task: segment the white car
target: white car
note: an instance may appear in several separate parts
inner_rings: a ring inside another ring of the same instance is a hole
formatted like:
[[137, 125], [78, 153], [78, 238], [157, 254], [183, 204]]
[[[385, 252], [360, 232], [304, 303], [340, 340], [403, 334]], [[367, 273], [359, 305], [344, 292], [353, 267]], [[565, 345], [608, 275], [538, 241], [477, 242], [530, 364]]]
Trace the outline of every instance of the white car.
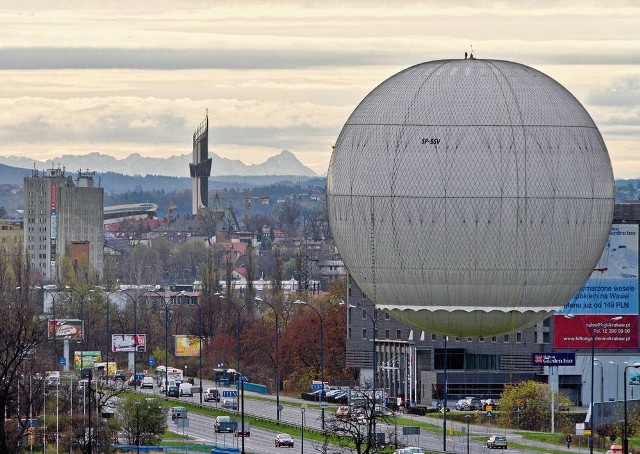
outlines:
[[142, 382], [140, 386], [142, 389], [146, 388], [153, 389], [154, 385], [154, 382], [153, 377], [147, 376], [145, 376], [142, 381]]

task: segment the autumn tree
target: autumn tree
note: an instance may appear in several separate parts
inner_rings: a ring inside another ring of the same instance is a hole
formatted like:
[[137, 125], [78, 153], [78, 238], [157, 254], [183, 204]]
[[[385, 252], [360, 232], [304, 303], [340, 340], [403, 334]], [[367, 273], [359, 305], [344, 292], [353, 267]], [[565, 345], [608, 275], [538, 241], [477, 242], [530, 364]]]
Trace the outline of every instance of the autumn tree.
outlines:
[[[506, 427], [537, 431], [550, 431], [552, 391], [548, 384], [531, 381], [524, 381], [516, 384], [506, 385], [500, 399], [500, 411], [497, 416], [499, 423]], [[566, 412], [558, 412], [556, 416], [556, 425], [561, 430], [569, 428], [571, 423]], [[570, 399], [560, 393], [555, 393], [555, 403], [557, 408], [568, 407], [572, 405]], [[521, 409], [516, 412], [516, 408]]]
[[124, 435], [128, 443], [142, 445], [157, 445], [163, 437], [166, 425], [166, 407], [157, 399], [141, 399], [131, 395], [124, 398], [120, 405], [116, 416], [123, 430]]

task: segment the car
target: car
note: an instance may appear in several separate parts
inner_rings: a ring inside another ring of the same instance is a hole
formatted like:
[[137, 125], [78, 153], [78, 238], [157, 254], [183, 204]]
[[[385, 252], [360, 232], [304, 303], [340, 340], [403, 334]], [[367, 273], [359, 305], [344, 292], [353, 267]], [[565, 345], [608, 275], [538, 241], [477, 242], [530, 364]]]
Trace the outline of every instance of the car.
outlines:
[[291, 435], [285, 433], [281, 433], [275, 436], [275, 447], [280, 447], [285, 446], [293, 448], [294, 446], [294, 441]]
[[122, 381], [126, 381], [126, 374], [124, 370], [116, 370], [116, 371], [113, 376], [113, 380], [115, 381], [120, 380]]
[[236, 422], [232, 420], [229, 416], [220, 415], [215, 418], [214, 423], [214, 429], [216, 433], [227, 432], [231, 433], [235, 431], [236, 427]]
[[348, 419], [350, 415], [349, 407], [347, 406], [339, 406], [336, 411], [336, 418], [341, 419]]
[[227, 398], [222, 400], [222, 407], [228, 409], [234, 410], [238, 410], [238, 407], [237, 400], [232, 398]]
[[394, 451], [394, 454], [424, 454], [424, 452], [421, 448], [417, 447], [404, 447], [406, 448], [401, 448]]
[[169, 386], [167, 394], [167, 397], [179, 397], [179, 390], [178, 386]]
[[487, 448], [492, 449], [507, 449], [507, 441], [505, 436], [497, 435], [496, 436], [495, 434], [490, 436], [486, 443]]
[[208, 402], [209, 401], [221, 402], [220, 401], [220, 394], [218, 389], [214, 388], [207, 388], [204, 394], [203, 395], [203, 400]]
[[171, 416], [172, 420], [178, 419], [182, 419], [187, 418], [187, 411], [185, 407], [172, 407], [171, 410]]
[[153, 389], [154, 385], [154, 382], [153, 377], [148, 376], [144, 376], [142, 382], [140, 386], [142, 389], [149, 388], [149, 389]]

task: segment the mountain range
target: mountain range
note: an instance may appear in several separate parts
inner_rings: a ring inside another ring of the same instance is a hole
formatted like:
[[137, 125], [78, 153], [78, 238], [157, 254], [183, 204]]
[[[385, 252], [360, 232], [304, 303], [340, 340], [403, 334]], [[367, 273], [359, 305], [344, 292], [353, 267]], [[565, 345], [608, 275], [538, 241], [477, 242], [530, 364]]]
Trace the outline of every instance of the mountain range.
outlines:
[[[118, 159], [112, 156], [96, 152], [83, 155], [66, 155], [45, 161], [39, 161], [31, 158], [16, 156], [0, 157], [0, 163], [8, 166], [27, 169], [35, 168], [41, 170], [52, 168], [65, 168], [69, 172], [81, 171], [94, 171], [98, 173], [104, 173], [111, 172], [129, 176], [143, 176], [150, 175], [180, 177], [189, 177], [189, 164], [193, 157], [189, 154], [166, 158], [146, 157], [134, 153], [123, 159]], [[228, 176], [240, 176], [244, 177], [259, 176], [297, 176], [314, 177], [318, 176], [315, 172], [301, 163], [292, 152], [283, 149], [279, 154], [271, 157], [262, 163], [247, 165], [240, 161], [221, 157], [209, 151], [209, 157], [213, 159], [211, 177]]]

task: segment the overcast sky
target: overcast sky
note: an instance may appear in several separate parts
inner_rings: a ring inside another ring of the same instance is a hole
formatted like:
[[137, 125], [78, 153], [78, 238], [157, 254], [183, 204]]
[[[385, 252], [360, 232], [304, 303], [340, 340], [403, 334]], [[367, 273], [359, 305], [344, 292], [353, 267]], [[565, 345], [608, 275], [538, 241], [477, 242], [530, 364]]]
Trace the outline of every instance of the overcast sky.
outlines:
[[132, 153], [162, 157], [191, 153], [191, 135], [208, 111], [210, 123], [209, 149], [224, 158], [239, 159], [247, 164], [260, 163], [284, 149], [292, 151], [301, 162], [320, 174], [326, 173], [333, 144], [350, 113], [368, 92], [388, 77], [409, 66], [431, 60], [462, 57], [472, 47], [476, 58], [512, 60], [539, 69], [565, 86], [583, 103], [601, 130], [610, 153], [616, 178], [640, 178], [640, 1], [415, 1], [323, 1], [277, 2], [214, 1], [33, 0], [21, 2], [0, 0], [0, 156], [18, 155], [44, 160], [67, 154], [84, 154], [95, 151], [123, 158]]

